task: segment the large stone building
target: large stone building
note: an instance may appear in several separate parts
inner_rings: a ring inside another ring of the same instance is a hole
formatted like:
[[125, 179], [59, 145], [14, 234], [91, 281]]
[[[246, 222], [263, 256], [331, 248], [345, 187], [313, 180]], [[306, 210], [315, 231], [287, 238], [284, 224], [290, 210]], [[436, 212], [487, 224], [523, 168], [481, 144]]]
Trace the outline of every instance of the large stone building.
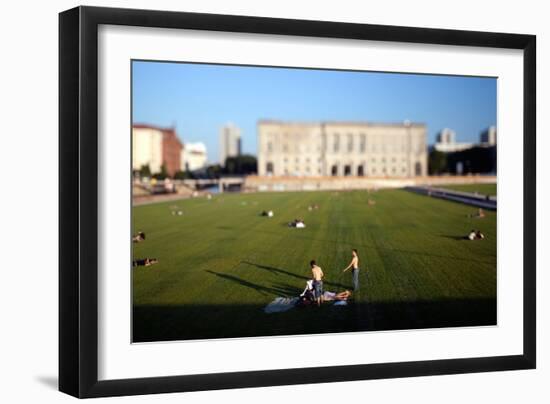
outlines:
[[135, 124], [132, 128], [132, 166], [133, 170], [140, 170], [142, 166], [148, 165], [152, 174], [161, 173], [161, 167], [164, 165], [169, 176], [172, 176], [181, 169], [181, 151], [183, 147], [173, 128], [161, 128], [149, 125]]
[[278, 176], [349, 176], [400, 177], [423, 176], [427, 174], [426, 125], [414, 123], [385, 124], [364, 122], [326, 122], [310, 123], [263, 120], [258, 123], [258, 174]]

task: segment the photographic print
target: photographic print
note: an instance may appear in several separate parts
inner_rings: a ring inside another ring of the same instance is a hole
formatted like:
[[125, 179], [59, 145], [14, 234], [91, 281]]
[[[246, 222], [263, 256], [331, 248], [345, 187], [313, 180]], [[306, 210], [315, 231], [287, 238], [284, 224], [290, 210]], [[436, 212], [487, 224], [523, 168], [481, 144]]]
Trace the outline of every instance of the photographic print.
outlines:
[[495, 326], [497, 317], [497, 77], [481, 77], [193, 63], [162, 61], [132, 60], [132, 99], [132, 258], [132, 342], [147, 342], [481, 326]]

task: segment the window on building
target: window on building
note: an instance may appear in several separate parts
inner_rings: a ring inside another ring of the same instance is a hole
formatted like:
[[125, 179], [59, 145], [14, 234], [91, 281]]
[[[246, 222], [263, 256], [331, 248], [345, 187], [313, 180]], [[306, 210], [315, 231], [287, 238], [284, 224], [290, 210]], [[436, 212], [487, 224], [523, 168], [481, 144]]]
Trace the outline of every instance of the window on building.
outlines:
[[266, 165], [266, 172], [269, 176], [269, 174], [273, 174], [274, 172], [274, 166], [272, 162], [268, 162]]
[[268, 152], [272, 152], [273, 151], [273, 147], [272, 142], [268, 142], [267, 145], [267, 150]]
[[364, 176], [364, 164], [363, 166], [362, 164], [358, 166], [357, 171], [357, 175], [360, 176]]
[[344, 175], [347, 176], [351, 175], [351, 165], [345, 165], [344, 168]]
[[333, 152], [338, 153], [340, 149], [340, 138], [339, 134], [334, 134], [333, 137]]
[[338, 169], [337, 165], [333, 165], [331, 168], [331, 175], [333, 176], [337, 176], [338, 174]]
[[288, 144], [284, 144], [283, 147], [283, 152], [287, 153], [288, 151]]
[[360, 151], [361, 153], [365, 153], [366, 151], [366, 136], [365, 134], [361, 134], [360, 137]]
[[422, 175], [422, 167], [420, 162], [416, 162], [415, 167], [415, 175], [418, 176]]
[[350, 154], [353, 150], [353, 136], [352, 134], [348, 134], [347, 137], [347, 150]]

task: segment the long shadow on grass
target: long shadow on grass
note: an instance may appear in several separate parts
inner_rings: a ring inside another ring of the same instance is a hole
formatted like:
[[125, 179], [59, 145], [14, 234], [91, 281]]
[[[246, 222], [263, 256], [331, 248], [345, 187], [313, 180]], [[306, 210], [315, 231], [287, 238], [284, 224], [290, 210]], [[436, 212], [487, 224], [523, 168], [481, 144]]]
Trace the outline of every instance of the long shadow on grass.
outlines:
[[275, 296], [296, 296], [300, 294], [301, 290], [297, 289], [297, 288], [287, 284], [279, 284], [269, 287], [254, 283], [232, 275], [215, 272], [210, 270], [205, 271], [209, 273], [221, 278], [255, 290], [259, 292], [264, 295], [269, 294]]
[[[253, 266], [259, 269], [265, 270], [277, 275], [277, 274], [281, 274], [299, 279], [306, 281], [311, 279], [311, 277], [307, 277], [302, 275], [298, 275], [294, 273], [275, 267], [254, 263], [247, 261], [241, 261], [241, 263]], [[351, 287], [337, 283], [331, 282], [325, 280], [323, 285], [332, 286], [338, 288], [344, 289], [348, 289]]]
[[141, 342], [269, 336], [314, 334], [346, 332], [393, 330], [496, 325], [496, 299], [487, 299], [441, 299], [432, 301], [351, 303], [347, 306], [336, 307], [327, 303], [320, 308], [313, 307], [295, 308], [283, 313], [267, 314], [263, 312], [264, 305], [254, 304], [223, 304], [155, 305], [133, 305], [133, 342]]

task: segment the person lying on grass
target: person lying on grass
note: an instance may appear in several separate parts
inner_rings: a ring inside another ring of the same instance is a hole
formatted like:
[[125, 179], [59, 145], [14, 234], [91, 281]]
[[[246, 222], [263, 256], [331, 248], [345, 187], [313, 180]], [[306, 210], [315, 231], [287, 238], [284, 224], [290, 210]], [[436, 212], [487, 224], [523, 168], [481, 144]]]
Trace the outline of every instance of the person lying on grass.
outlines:
[[133, 267], [142, 266], [150, 266], [154, 264], [158, 263], [158, 259], [154, 258], [147, 258], [143, 259], [133, 260]]
[[323, 294], [323, 301], [334, 301], [332, 300], [341, 301], [346, 301], [350, 298], [352, 294], [349, 290], [345, 290], [345, 291], [337, 293], [326, 291]]
[[135, 235], [133, 236], [132, 241], [135, 243], [137, 243], [145, 240], [145, 233], [144, 233], [140, 231]]
[[[317, 302], [313, 285], [313, 279], [306, 281], [306, 286], [304, 290], [300, 295], [297, 302], [296, 301], [296, 306], [303, 307], [311, 305]], [[337, 293], [328, 291], [324, 291], [322, 295], [322, 301], [347, 301], [351, 297], [352, 293], [346, 289], [345, 291]]]
[[476, 230], [478, 231], [472, 229], [466, 238], [472, 241], [475, 240], [480, 240], [485, 238], [484, 234], [479, 230]]
[[301, 228], [305, 228], [305, 224], [303, 220], [298, 218], [288, 224], [289, 227]]

